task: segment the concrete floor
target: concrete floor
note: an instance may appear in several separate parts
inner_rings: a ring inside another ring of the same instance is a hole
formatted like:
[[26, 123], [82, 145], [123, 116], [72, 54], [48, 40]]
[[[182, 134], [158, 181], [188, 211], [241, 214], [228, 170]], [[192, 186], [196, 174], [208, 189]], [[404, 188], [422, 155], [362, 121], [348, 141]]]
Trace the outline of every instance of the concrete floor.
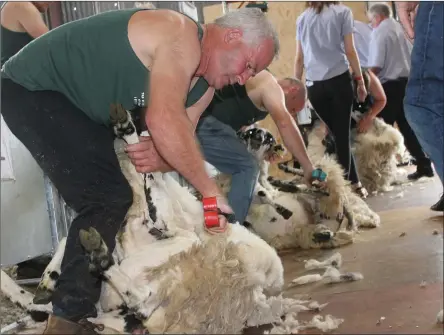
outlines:
[[[339, 251], [343, 259], [342, 271], [361, 272], [365, 279], [356, 282], [328, 285], [320, 283], [314, 283], [287, 289], [285, 295], [289, 297], [304, 295], [321, 303], [329, 303], [321, 314], [325, 315], [330, 314], [345, 321], [333, 334], [443, 334], [443, 326], [436, 323], [436, 315], [443, 307], [443, 215], [432, 211], [428, 208], [437, 201], [442, 191], [441, 182], [436, 178], [423, 183], [419, 182], [409, 186], [398, 186], [391, 192], [367, 199], [368, 204], [380, 214], [382, 225], [378, 228], [361, 232], [353, 245], [333, 250], [293, 251], [282, 255], [285, 271], [286, 283], [297, 277], [308, 274], [302, 261], [311, 258], [324, 259]], [[306, 315], [300, 313], [298, 319], [311, 319], [312, 314]], [[395, 198], [400, 192], [404, 192], [402, 197]], [[258, 333], [251, 328], [247, 333]], [[383, 321], [377, 322], [382, 317], [386, 317]], [[424, 281], [427, 286], [420, 285]]]

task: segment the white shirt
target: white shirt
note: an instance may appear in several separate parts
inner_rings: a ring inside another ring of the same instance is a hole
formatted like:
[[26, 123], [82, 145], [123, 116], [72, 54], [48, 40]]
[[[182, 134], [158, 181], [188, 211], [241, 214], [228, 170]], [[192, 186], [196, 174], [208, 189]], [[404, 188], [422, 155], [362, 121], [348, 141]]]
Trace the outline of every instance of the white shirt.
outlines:
[[372, 29], [369, 25], [364, 23], [360, 21], [354, 20], [354, 27], [353, 31], [355, 47], [357, 51], [359, 59], [361, 66], [365, 68], [368, 67], [368, 63], [369, 49], [371, 39]]
[[378, 77], [382, 83], [386, 82], [389, 80], [395, 80], [401, 77], [408, 77], [410, 73], [410, 69], [412, 46], [411, 42], [405, 37], [404, 32], [400, 24], [392, 18], [384, 19], [377, 28], [373, 29], [371, 36], [368, 64], [369, 67], [376, 67], [382, 70], [378, 73]]
[[319, 15], [311, 8], [306, 9], [297, 19], [297, 40], [300, 41], [302, 47], [307, 80], [314, 81], [320, 81], [329, 79], [342, 74], [348, 70], [349, 65], [345, 54], [344, 45], [344, 36], [353, 32], [353, 16], [350, 8], [341, 4], [335, 5], [325, 6]]

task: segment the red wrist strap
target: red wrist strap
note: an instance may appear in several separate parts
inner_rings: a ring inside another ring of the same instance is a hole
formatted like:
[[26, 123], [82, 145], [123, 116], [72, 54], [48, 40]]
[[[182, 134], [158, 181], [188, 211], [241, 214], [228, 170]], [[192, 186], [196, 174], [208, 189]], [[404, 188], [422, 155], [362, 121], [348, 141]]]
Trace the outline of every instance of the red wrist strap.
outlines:
[[208, 198], [203, 198], [202, 200], [204, 212], [204, 218], [205, 226], [208, 228], [212, 228], [220, 226], [218, 214], [217, 199], [216, 197], [210, 197]]
[[355, 77], [355, 80], [360, 81], [363, 79], [362, 76], [357, 76], [359, 77]]
[[204, 211], [217, 211], [217, 198], [215, 197], [211, 197], [207, 198], [203, 198], [202, 200], [203, 206]]

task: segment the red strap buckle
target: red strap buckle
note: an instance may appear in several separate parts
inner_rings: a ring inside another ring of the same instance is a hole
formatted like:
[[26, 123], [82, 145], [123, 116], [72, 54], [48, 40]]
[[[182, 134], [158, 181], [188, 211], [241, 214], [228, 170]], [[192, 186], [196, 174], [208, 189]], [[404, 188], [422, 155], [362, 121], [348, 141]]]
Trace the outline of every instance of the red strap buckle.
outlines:
[[218, 227], [220, 224], [218, 215], [217, 198], [215, 197], [210, 197], [208, 198], [204, 198], [202, 199], [204, 212], [204, 219], [205, 225], [207, 228], [211, 228]]

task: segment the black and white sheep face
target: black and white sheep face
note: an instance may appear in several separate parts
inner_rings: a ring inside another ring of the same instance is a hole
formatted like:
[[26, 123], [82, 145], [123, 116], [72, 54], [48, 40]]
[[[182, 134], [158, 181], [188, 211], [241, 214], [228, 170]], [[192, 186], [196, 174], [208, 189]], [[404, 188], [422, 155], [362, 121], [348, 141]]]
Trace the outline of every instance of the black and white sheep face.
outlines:
[[284, 156], [285, 150], [283, 146], [279, 144], [276, 144], [276, 141], [274, 137], [270, 132], [265, 129], [261, 128], [252, 128], [245, 131], [239, 131], [238, 134], [239, 138], [245, 143], [249, 151], [260, 161], [264, 159], [273, 155]]

